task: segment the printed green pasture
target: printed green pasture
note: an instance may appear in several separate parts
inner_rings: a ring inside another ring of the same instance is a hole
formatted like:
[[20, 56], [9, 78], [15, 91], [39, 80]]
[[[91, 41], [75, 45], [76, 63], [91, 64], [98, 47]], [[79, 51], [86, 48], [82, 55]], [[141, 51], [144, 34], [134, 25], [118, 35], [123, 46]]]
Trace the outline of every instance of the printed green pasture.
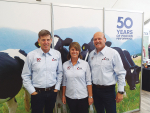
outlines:
[[[117, 104], [117, 113], [122, 113], [128, 111], [134, 110], [135, 109], [139, 109], [140, 97], [140, 83], [138, 84], [136, 84], [136, 89], [134, 90], [130, 90], [129, 86], [127, 83], [125, 87], [126, 92], [126, 96], [124, 96], [124, 98], [122, 102], [118, 103]], [[17, 103], [18, 103], [18, 107], [16, 113], [30, 113], [31, 111], [30, 112], [26, 112], [25, 110], [24, 103], [24, 91], [22, 88], [16, 97]], [[7, 106], [4, 102], [3, 104], [0, 104], [0, 113], [9, 113]], [[133, 59], [136, 65], [141, 66], [141, 56], [138, 57], [134, 59]], [[70, 113], [69, 110], [70, 109], [68, 109], [68, 113]], [[116, 88], [117, 90], [117, 86], [116, 84]], [[95, 113], [96, 113], [95, 109], [94, 112]], [[140, 75], [141, 77], [141, 72]], [[68, 106], [66, 107], [68, 108]]]
[[[24, 100], [24, 92], [23, 87], [18, 94], [17, 93], [16, 98], [18, 105], [16, 113], [29, 113], [31, 112], [27, 112], [25, 111]], [[6, 103], [2, 103], [4, 104], [0, 104], [0, 113], [9, 113], [8, 107], [7, 107]]]

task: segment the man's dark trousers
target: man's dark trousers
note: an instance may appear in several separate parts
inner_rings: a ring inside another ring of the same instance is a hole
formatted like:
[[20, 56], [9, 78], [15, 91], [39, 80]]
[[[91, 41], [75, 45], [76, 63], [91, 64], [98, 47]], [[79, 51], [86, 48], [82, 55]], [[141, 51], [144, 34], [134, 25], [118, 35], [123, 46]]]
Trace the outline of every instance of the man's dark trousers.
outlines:
[[43, 113], [43, 108], [45, 108], [45, 113], [53, 113], [53, 109], [55, 105], [56, 100], [57, 92], [52, 91], [54, 90], [51, 90], [47, 91], [38, 91], [38, 94], [36, 95], [31, 95], [31, 103], [32, 113]]
[[101, 87], [103, 88], [98, 87], [95, 85], [93, 85], [93, 94], [94, 104], [96, 108], [97, 113], [105, 113], [105, 109], [106, 111], [106, 113], [116, 113], [116, 102], [115, 97], [116, 99], [115, 85], [108, 87]]

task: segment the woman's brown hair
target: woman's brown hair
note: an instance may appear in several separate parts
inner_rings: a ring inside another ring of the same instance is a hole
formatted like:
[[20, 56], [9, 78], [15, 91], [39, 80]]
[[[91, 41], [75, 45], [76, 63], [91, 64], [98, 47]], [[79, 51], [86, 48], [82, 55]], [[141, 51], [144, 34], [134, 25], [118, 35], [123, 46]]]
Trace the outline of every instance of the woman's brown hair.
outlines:
[[81, 48], [78, 42], [72, 42], [69, 46], [69, 52], [67, 56], [68, 61], [71, 57], [70, 52], [70, 50], [73, 46], [78, 52], [79, 50], [79, 54], [78, 58], [82, 59], [81, 50]]

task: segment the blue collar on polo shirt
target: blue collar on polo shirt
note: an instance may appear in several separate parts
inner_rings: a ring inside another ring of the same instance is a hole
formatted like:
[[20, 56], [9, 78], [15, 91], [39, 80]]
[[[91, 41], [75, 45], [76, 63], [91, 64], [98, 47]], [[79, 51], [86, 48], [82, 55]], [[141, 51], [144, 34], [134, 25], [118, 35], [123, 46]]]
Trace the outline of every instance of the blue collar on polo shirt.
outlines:
[[[107, 51], [107, 46], [105, 44], [105, 47], [98, 53], [102, 53], [100, 54], [105, 55], [106, 49]], [[94, 54], [95, 56], [97, 53], [97, 51], [95, 47]]]

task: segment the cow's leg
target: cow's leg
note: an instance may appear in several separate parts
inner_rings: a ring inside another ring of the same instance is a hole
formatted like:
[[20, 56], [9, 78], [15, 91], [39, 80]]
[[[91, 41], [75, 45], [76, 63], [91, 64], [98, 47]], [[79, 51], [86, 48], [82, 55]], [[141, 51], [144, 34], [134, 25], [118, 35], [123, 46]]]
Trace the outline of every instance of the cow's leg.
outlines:
[[31, 96], [25, 88], [23, 88], [24, 90], [24, 101], [25, 105], [25, 109], [28, 113], [30, 110], [30, 100]]
[[137, 67], [136, 70], [136, 79], [135, 77], [136, 82], [134, 83], [138, 84], [139, 82], [139, 74], [141, 70], [141, 67]]
[[16, 113], [16, 112], [18, 105], [16, 100], [15, 97], [5, 103], [7, 104], [9, 111], [9, 113]]

